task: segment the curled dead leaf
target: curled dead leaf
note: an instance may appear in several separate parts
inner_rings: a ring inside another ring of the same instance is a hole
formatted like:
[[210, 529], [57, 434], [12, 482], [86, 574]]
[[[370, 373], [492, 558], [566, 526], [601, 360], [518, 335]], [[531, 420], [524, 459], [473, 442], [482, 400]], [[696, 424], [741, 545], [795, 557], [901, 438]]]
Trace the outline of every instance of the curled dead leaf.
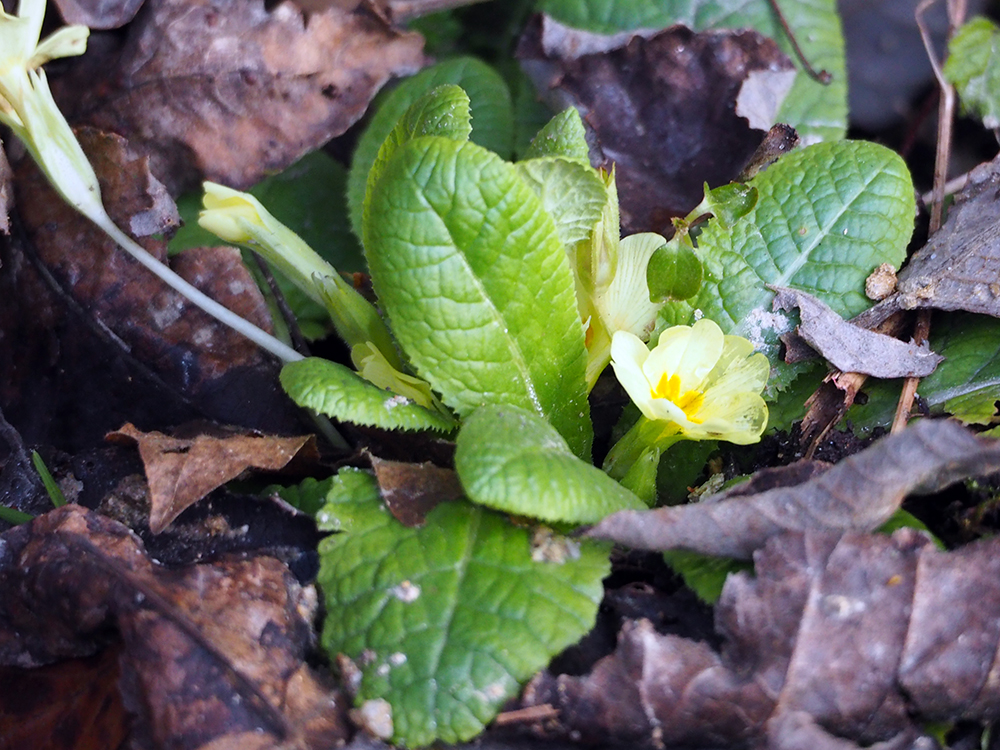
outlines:
[[284, 468], [301, 450], [316, 456], [315, 436], [280, 437], [251, 434], [236, 434], [225, 436], [198, 435], [192, 438], [176, 438], [157, 432], [144, 433], [129, 423], [107, 436], [111, 442], [135, 443], [138, 447], [149, 485], [151, 506], [149, 524], [152, 533], [159, 534], [186, 509], [212, 491], [238, 476], [249, 468], [273, 471]]
[[928, 494], [970, 476], [981, 476], [1000, 470], [1000, 441], [978, 437], [955, 422], [922, 420], [901, 433], [884, 437], [865, 450], [847, 458], [822, 473], [794, 486], [780, 487], [745, 496], [737, 487], [733, 494], [725, 493], [695, 504], [644, 511], [621, 511], [605, 518], [586, 534], [590, 537], [612, 541], [636, 548], [657, 550], [682, 549], [710, 555], [747, 559], [771, 537], [789, 531], [822, 530], [874, 530], [888, 520], [909, 493]]

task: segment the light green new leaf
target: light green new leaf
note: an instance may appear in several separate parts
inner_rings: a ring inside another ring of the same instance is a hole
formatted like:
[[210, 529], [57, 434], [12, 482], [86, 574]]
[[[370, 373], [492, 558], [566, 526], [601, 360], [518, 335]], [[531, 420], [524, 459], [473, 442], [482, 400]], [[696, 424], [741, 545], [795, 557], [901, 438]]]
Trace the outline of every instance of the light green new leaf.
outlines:
[[286, 365], [280, 372], [281, 385], [292, 400], [299, 405], [341, 421], [393, 430], [429, 430], [447, 432], [455, 428], [456, 423], [445, 415], [420, 405], [404, 397], [379, 388], [361, 377], [354, 371], [340, 364], [319, 358], [309, 358]]
[[467, 141], [472, 131], [470, 101], [465, 91], [453, 84], [444, 84], [425, 93], [411, 105], [389, 133], [379, 150], [368, 174], [365, 190], [364, 213], [366, 217], [371, 194], [376, 187], [388, 163], [402, 145], [420, 136], [439, 136], [458, 141]]
[[477, 735], [525, 680], [545, 666], [553, 656], [582, 637], [593, 625], [602, 592], [601, 580], [609, 571], [606, 546], [564, 541], [564, 562], [533, 562], [530, 530], [513, 526], [500, 515], [464, 502], [445, 502], [432, 511], [421, 528], [406, 528], [384, 511], [379, 501], [368, 498], [357, 505], [368, 509], [367, 518], [351, 532], [330, 537], [320, 544], [321, 569], [318, 578], [329, 611], [321, 641], [330, 655], [342, 653], [354, 659], [363, 672], [356, 702], [383, 698], [392, 706], [393, 742], [415, 748], [439, 740], [458, 743]]
[[561, 157], [538, 157], [514, 164], [519, 175], [535, 192], [541, 200], [543, 207], [553, 219], [560, 239], [564, 245], [573, 245], [589, 237], [595, 225], [600, 218], [607, 199], [607, 191], [604, 181], [589, 164]]
[[553, 117], [534, 137], [524, 155], [524, 159], [559, 156], [580, 161], [589, 165], [589, 149], [586, 139], [585, 129], [578, 111], [571, 107]]
[[483, 404], [511, 404], [534, 411], [555, 426], [580, 456], [589, 457], [592, 432], [585, 379], [586, 351], [568, 259], [552, 220], [532, 190], [518, 176], [515, 167], [477, 145], [427, 136], [404, 145], [388, 166], [372, 199], [364, 241], [375, 290], [399, 343], [421, 377], [428, 381], [448, 406], [464, 417]]
[[729, 333], [746, 336], [777, 365], [778, 336], [793, 326], [788, 317], [771, 311], [772, 294], [764, 284], [793, 287], [814, 294], [844, 317], [850, 317], [871, 306], [863, 291], [866, 277], [882, 262], [898, 267], [904, 258], [915, 215], [915, 201], [910, 177], [904, 161], [893, 151], [873, 143], [844, 141], [811, 146], [787, 155], [749, 183], [759, 191], [755, 207], [727, 228], [709, 220], [698, 240], [705, 270], [704, 285], [693, 305]]
[[505, 157], [511, 155], [513, 136], [513, 117], [510, 93], [502, 77], [486, 63], [472, 57], [461, 57], [436, 64], [403, 81], [387, 95], [378, 97], [374, 116], [359, 140], [355, 150], [348, 179], [347, 193], [351, 224], [358, 238], [363, 235], [363, 206], [369, 171], [385, 139], [414, 102], [430, 90], [445, 84], [456, 84], [466, 92], [470, 100], [475, 129], [471, 137], [474, 142]]
[[675, 236], [671, 241], [656, 250], [650, 258], [646, 269], [647, 285], [650, 291], [650, 300], [654, 302], [689, 299], [699, 292], [703, 278], [703, 267], [700, 259], [690, 244]]
[[564, 440], [552, 427], [530, 412], [507, 406], [488, 406], [475, 411], [465, 422], [457, 438], [455, 468], [469, 498], [475, 502], [498, 510], [552, 522], [595, 523], [610, 513], [626, 509], [643, 509], [647, 507], [641, 500], [597, 468], [575, 456]]
[[847, 86], [844, 42], [835, 0], [782, 0], [780, 7], [806, 58], [815, 70], [824, 69], [832, 75], [831, 83], [825, 86], [807, 76], [768, 0], [540, 0], [539, 10], [549, 13], [564, 24], [601, 33], [612, 33], [643, 28], [660, 28], [680, 23], [695, 30], [752, 28], [775, 41], [796, 65], [798, 74], [777, 115], [777, 121], [792, 125], [807, 142], [820, 139], [834, 142], [844, 136], [847, 120]]
[[946, 78], [955, 85], [965, 111], [981, 118], [985, 126], [994, 129], [1000, 127], [1000, 28], [987, 18], [977, 17], [963, 25], [949, 43], [948, 57], [943, 71]]

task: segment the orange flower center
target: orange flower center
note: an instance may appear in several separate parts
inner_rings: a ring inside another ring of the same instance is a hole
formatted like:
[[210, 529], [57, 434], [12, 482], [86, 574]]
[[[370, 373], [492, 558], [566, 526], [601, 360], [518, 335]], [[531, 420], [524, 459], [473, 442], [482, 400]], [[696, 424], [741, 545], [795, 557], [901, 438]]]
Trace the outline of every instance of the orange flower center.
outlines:
[[698, 419], [694, 416], [699, 412], [704, 402], [704, 396], [699, 390], [690, 390], [681, 394], [681, 382], [678, 374], [669, 375], [665, 372], [661, 377], [659, 382], [651, 391], [652, 398], [665, 398], [683, 410], [688, 420], [699, 425], [703, 420]]

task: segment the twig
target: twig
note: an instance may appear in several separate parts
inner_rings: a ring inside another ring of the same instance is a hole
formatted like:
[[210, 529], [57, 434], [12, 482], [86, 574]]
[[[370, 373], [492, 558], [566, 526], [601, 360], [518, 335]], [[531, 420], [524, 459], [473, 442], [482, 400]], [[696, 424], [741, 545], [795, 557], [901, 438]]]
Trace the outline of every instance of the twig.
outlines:
[[[945, 78], [933, 47], [929, 32], [924, 21], [924, 13], [939, 0], [922, 0], [916, 9], [915, 16], [918, 28], [941, 92], [938, 116], [938, 133], [929, 228], [929, 234], [933, 235], [940, 229], [941, 223], [951, 145], [955, 105], [955, 90]], [[906, 427], [920, 378], [907, 378], [904, 382], [891, 429], [891, 433], [897, 433]], [[949, 39], [965, 18], [967, 0], [947, 0], [949, 26], [948, 33]], [[919, 345], [928, 338], [930, 326], [930, 310], [924, 310], [918, 313], [913, 340]]]
[[256, 265], [270, 291], [276, 307], [281, 315], [286, 327], [293, 346], [303, 356], [309, 356], [309, 349], [296, 318], [278, 284], [270, 268], [264, 259], [258, 253], [250, 251]]
[[806, 73], [814, 80], [824, 85], [828, 85], [832, 80], [832, 76], [828, 71], [824, 70], [817, 71], [813, 68], [801, 49], [798, 44], [795, 35], [789, 25], [778, 5], [776, 0], [767, 0], [791, 44], [796, 55], [803, 67]]

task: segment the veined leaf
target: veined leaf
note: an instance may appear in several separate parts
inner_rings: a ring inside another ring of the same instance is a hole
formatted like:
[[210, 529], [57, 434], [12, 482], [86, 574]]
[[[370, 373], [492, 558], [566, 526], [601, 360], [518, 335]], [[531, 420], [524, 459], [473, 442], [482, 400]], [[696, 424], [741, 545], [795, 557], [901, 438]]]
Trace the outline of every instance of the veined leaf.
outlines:
[[534, 137], [524, 155], [524, 159], [534, 159], [543, 157], [560, 156], [589, 164], [589, 149], [583, 124], [578, 111], [572, 106], [552, 118]]
[[593, 523], [618, 510], [647, 508], [642, 501], [603, 472], [574, 455], [564, 439], [549, 425], [531, 412], [507, 406], [487, 406], [476, 411], [466, 420], [457, 439], [455, 466], [468, 497], [475, 502], [498, 510], [552, 522]]
[[287, 365], [281, 370], [280, 379], [283, 388], [297, 404], [341, 421], [393, 430], [430, 430], [446, 432], [456, 428], [455, 422], [437, 411], [426, 408], [404, 397], [379, 388], [362, 378], [354, 371], [340, 364], [319, 358], [308, 358]]
[[371, 478], [369, 492], [359, 491], [355, 508], [367, 516], [348, 533], [332, 536], [320, 544], [321, 567], [318, 579], [331, 615], [326, 621], [321, 641], [328, 652], [356, 659], [363, 673], [356, 702], [382, 698], [392, 705], [393, 741], [411, 747], [426, 745], [437, 739], [457, 743], [478, 734], [526, 679], [592, 627], [602, 592], [601, 580], [609, 570], [606, 546], [566, 541], [567, 557], [561, 562], [533, 562], [530, 530], [514, 526], [497, 513], [462, 502], [445, 502], [433, 510], [422, 528], [406, 528], [385, 511]]
[[778, 336], [793, 325], [786, 316], [771, 312], [772, 293], [764, 284], [795, 287], [819, 297], [846, 319], [871, 306], [863, 291], [866, 277], [883, 262], [899, 267], [912, 230], [915, 204], [909, 173], [901, 157], [888, 149], [872, 143], [844, 141], [814, 145], [787, 155], [749, 183], [759, 191], [757, 205], [728, 228], [709, 220], [698, 240], [705, 271], [704, 285], [693, 304], [727, 332], [745, 336], [778, 365]]
[[425, 93], [443, 84], [459, 85], [469, 95], [472, 116], [475, 121], [475, 130], [471, 137], [474, 142], [505, 157], [511, 156], [513, 135], [513, 118], [510, 94], [502, 77], [487, 64], [475, 58], [461, 57], [442, 62], [427, 68], [402, 82], [384, 98], [380, 97], [375, 114], [359, 140], [354, 154], [348, 179], [347, 193], [351, 224], [358, 238], [363, 235], [363, 204], [369, 171], [383, 142], [411, 105]]
[[518, 176], [514, 166], [474, 144], [426, 136], [404, 145], [389, 164], [372, 199], [364, 240], [376, 293], [400, 344], [421, 377], [429, 382], [447, 405], [463, 416], [485, 404], [509, 404], [532, 410], [552, 423], [580, 456], [589, 457], [592, 432], [585, 379], [586, 349], [567, 257], [552, 220], [533, 191]]
[[541, 0], [538, 9], [550, 14], [564, 24], [606, 34], [638, 29], [660, 28], [680, 23], [695, 30], [752, 28], [776, 41], [797, 67], [799, 72], [777, 115], [777, 121], [792, 125], [807, 141], [821, 140], [834, 141], [844, 137], [847, 120], [847, 86], [844, 42], [835, 0], [782, 0], [781, 9], [805, 56], [815, 70], [824, 69], [832, 75], [832, 81], [825, 86], [807, 76], [785, 32], [767, 0]]
[[467, 141], [472, 131], [470, 101], [465, 91], [453, 84], [444, 84], [425, 93], [412, 104], [392, 129], [379, 149], [366, 180], [364, 209], [366, 213], [371, 193], [378, 183], [387, 164], [401, 146], [417, 137], [435, 135], [459, 141]]
[[560, 239], [564, 245], [573, 245], [589, 237], [601, 215], [607, 199], [607, 191], [604, 181], [589, 164], [562, 157], [539, 157], [516, 163], [515, 167], [523, 180], [533, 189], [540, 199], [544, 208], [553, 219]]
[[1000, 28], [987, 18], [977, 17], [962, 26], [949, 43], [949, 54], [943, 71], [946, 78], [955, 85], [964, 109], [981, 118], [985, 126], [994, 129], [1000, 127]]

